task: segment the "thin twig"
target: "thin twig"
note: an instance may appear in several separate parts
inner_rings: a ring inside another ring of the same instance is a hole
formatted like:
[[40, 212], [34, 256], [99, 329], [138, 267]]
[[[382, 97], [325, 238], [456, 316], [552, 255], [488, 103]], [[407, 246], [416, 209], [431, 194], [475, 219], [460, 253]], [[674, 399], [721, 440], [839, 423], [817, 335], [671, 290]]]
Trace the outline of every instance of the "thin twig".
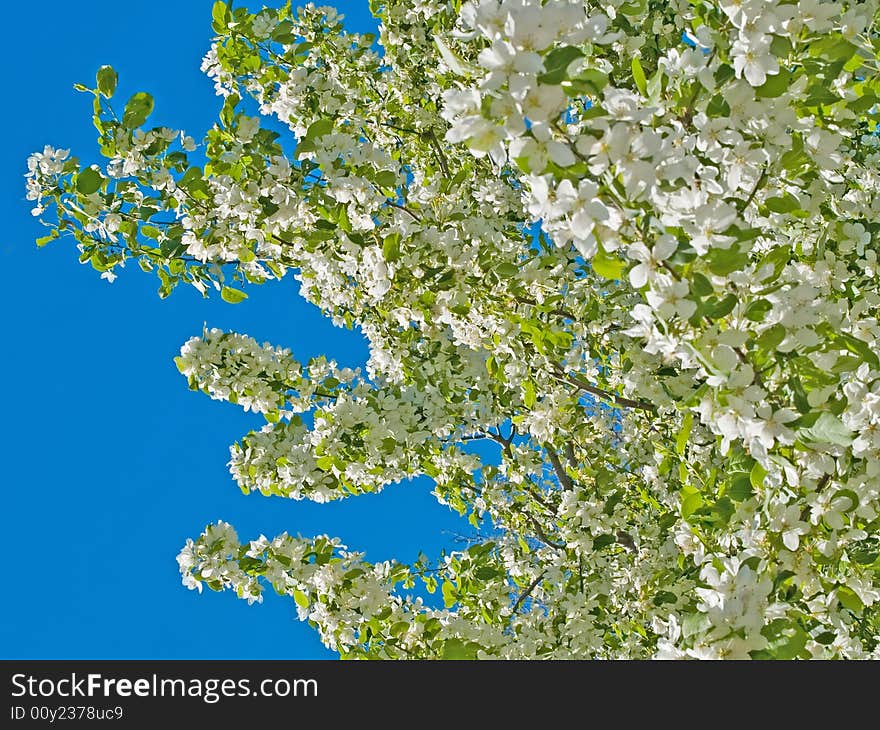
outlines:
[[386, 203], [391, 206], [407, 213], [415, 220], [421, 222], [422, 219], [421, 216], [411, 210], [406, 206], [395, 202], [391, 200], [386, 200]]
[[538, 575], [520, 595], [512, 608], [511, 616], [515, 615], [527, 597], [529, 597], [532, 592], [544, 576], [544, 571]]
[[565, 550], [566, 548], [564, 543], [555, 542], [547, 536], [540, 524], [534, 517], [524, 510], [518, 510], [522, 514], [530, 521], [540, 540], [547, 545], [547, 546], [557, 550]]
[[439, 164], [444, 175], [448, 178], [450, 177], [450, 171], [447, 160], [437, 137], [433, 130], [429, 130], [426, 134], [434, 149], [437, 155]]
[[587, 392], [625, 407], [642, 410], [653, 413], [656, 413], [656, 407], [652, 404], [646, 401], [630, 399], [602, 389], [589, 383], [578, 376], [564, 373], [560, 368], [557, 374], [568, 382]]
[[[558, 307], [552, 310], [547, 310], [552, 313], [575, 321], [577, 320], [574, 314], [564, 308]], [[514, 300], [523, 304], [534, 306], [541, 306], [536, 300], [520, 295], [514, 295]]]
[[576, 469], [578, 467], [578, 463], [575, 455], [573, 446], [571, 442], [567, 441], [564, 446], [565, 450], [566, 457], [571, 467]]
[[738, 210], [741, 214], [751, 203], [767, 177], [767, 167], [764, 166], [760, 175], [748, 197], [742, 202]]

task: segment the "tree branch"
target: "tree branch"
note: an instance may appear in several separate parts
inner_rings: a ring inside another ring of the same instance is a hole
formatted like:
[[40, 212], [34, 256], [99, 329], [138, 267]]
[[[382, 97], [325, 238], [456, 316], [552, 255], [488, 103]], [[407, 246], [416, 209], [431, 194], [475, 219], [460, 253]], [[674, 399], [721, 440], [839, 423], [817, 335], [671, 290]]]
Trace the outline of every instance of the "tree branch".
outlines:
[[532, 525], [540, 540], [547, 545], [547, 546], [557, 550], [565, 550], [566, 548], [565, 544], [563, 543], [556, 542], [549, 538], [537, 520], [526, 511], [519, 509], [518, 511], [526, 517]]
[[[577, 321], [577, 319], [573, 313], [561, 307], [556, 308], [548, 311], [553, 314], [575, 321]], [[520, 303], [536, 307], [541, 306], [537, 301], [531, 298], [520, 295], [514, 295], [514, 300]]]
[[565, 450], [566, 457], [569, 463], [572, 468], [578, 468], [578, 463], [575, 455], [573, 446], [571, 442], [567, 441], [564, 446]]
[[415, 220], [421, 222], [422, 220], [421, 216], [411, 210], [406, 206], [395, 202], [389, 199], [386, 199], [386, 203], [391, 206], [407, 213]]
[[450, 178], [450, 171], [447, 160], [434, 130], [427, 131], [426, 135], [431, 143], [437, 155], [439, 164], [444, 175], [448, 178]]
[[741, 213], [750, 205], [757, 193], [762, 186], [767, 177], [767, 167], [764, 166], [760, 175], [748, 197], [742, 202], [737, 211]]
[[537, 576], [519, 596], [512, 609], [511, 616], [516, 615], [519, 609], [527, 597], [529, 597], [538, 584], [544, 577], [544, 571]]
[[557, 476], [562, 487], [567, 490], [571, 490], [574, 488], [574, 484], [571, 478], [565, 470], [565, 468], [554, 449], [547, 447], [545, 447], [548, 457], [553, 469]]
[[652, 413], [656, 413], [656, 406], [646, 401], [630, 399], [602, 389], [589, 383], [578, 376], [565, 373], [562, 369], [557, 366], [556, 370], [557, 376], [587, 392], [596, 396], [613, 402], [621, 406], [645, 411]]

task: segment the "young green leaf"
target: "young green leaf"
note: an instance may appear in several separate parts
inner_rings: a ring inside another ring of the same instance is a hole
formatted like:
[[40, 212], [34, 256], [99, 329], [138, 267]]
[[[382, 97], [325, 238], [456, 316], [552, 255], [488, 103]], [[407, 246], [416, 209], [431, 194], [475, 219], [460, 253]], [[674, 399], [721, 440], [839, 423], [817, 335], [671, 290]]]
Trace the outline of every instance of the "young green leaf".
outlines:
[[241, 302], [248, 298], [248, 295], [244, 292], [240, 290], [225, 286], [221, 290], [221, 298], [225, 301], [232, 304], [236, 304]]
[[115, 92], [118, 80], [118, 74], [110, 65], [105, 65], [100, 67], [96, 75], [98, 89], [105, 98], [111, 98]]
[[132, 129], [143, 125], [147, 118], [153, 110], [154, 104], [153, 98], [149, 93], [143, 92], [138, 92], [130, 98], [125, 107], [123, 117], [123, 124], [127, 127]]
[[631, 67], [634, 81], [639, 91], [643, 96], [647, 96], [647, 81], [645, 73], [637, 56], [633, 56], [631, 63]]

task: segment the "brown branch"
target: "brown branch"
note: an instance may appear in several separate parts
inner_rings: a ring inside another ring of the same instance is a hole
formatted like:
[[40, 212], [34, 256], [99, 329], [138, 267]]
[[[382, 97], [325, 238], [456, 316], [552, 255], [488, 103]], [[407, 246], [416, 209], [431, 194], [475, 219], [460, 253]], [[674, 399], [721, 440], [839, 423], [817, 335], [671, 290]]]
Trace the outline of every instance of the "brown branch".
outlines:
[[578, 468], [578, 463], [575, 455], [573, 446], [571, 442], [567, 441], [564, 446], [565, 450], [566, 457], [569, 463], [572, 468]]
[[[573, 313], [561, 307], [558, 307], [552, 310], [548, 310], [550, 313], [570, 319], [577, 322], [577, 319]], [[541, 306], [540, 303], [533, 299], [520, 295], [514, 295], [514, 300], [520, 303], [532, 306]]]
[[618, 543], [622, 545], [626, 550], [635, 552], [637, 548], [631, 535], [625, 531], [621, 530], [618, 530], [615, 535]]
[[415, 220], [421, 222], [422, 219], [421, 216], [409, 209], [407, 206], [399, 204], [391, 200], [386, 199], [386, 203], [391, 206], [407, 213]]
[[500, 428], [498, 435], [489, 431], [485, 432], [485, 436], [501, 445], [505, 453], [509, 458], [513, 458], [513, 454], [511, 446], [513, 434], [508, 438], [503, 437], [500, 433]]
[[431, 143], [437, 155], [439, 164], [444, 175], [448, 178], [450, 177], [450, 171], [447, 160], [434, 130], [430, 130], [425, 134]]
[[767, 167], [764, 166], [760, 175], [748, 197], [742, 202], [737, 211], [741, 214], [750, 205], [757, 193], [763, 184], [767, 177]]
[[527, 597], [529, 597], [538, 584], [544, 577], [544, 571], [537, 576], [519, 596], [512, 609], [511, 616], [515, 615]]
[[[679, 118], [679, 121], [688, 126], [692, 124], [696, 103], [702, 93], [703, 87], [701, 83], [697, 80], [696, 86], [686, 108]], [[707, 60], [706, 64], [707, 68], [710, 65], [716, 54], [716, 49], [713, 49]]]
[[557, 476], [562, 487], [567, 490], [571, 490], [574, 488], [574, 484], [571, 478], [567, 473], [558, 455], [555, 450], [548, 447], [545, 447], [548, 457], [553, 469]]
[[372, 120], [364, 120], [366, 121], [393, 129], [393, 130], [416, 135], [421, 133], [417, 130], [405, 127], [399, 126], [389, 122], [375, 122]]
[[528, 494], [534, 498], [535, 500], [552, 514], [556, 515], [556, 510], [553, 505], [548, 502], [544, 499], [536, 492], [531, 489], [527, 489]]
[[578, 376], [565, 373], [561, 368], [557, 368], [557, 375], [566, 381], [593, 395], [613, 402], [624, 407], [642, 410], [652, 413], [656, 413], [656, 406], [646, 401], [630, 399], [602, 389], [589, 383]]
[[527, 512], [521, 509], [516, 510], [526, 517], [531, 523], [541, 542], [545, 543], [547, 546], [557, 550], [565, 550], [566, 548], [564, 543], [555, 542], [547, 536], [540, 524], [534, 517]]

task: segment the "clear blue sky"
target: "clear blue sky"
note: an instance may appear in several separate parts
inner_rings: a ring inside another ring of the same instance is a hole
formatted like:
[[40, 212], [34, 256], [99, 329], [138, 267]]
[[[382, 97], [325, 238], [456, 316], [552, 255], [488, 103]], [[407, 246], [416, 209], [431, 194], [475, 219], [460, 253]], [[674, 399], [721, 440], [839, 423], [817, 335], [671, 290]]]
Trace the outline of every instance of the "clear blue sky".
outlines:
[[[0, 264], [6, 272], [0, 295], [3, 343], [0, 371], [5, 407], [0, 432], [6, 462], [0, 508], [8, 570], [0, 610], [0, 658], [332, 658], [309, 627], [296, 621], [293, 603], [268, 594], [263, 605], [250, 607], [230, 594], [194, 593], [181, 587], [174, 558], [187, 536], [197, 536], [206, 523], [223, 518], [236, 526], [244, 539], [281, 532], [340, 535], [350, 547], [366, 550], [368, 559], [414, 559], [420, 548], [430, 555], [453, 543], [453, 532], [469, 533], [468, 524], [436, 503], [424, 481], [398, 485], [382, 493], [326, 505], [242, 495], [227, 472], [228, 445], [262, 422], [259, 417], [189, 390], [171, 360], [185, 340], [209, 326], [235, 330], [291, 348], [300, 360], [322, 352], [348, 366], [362, 365], [368, 352], [360, 334], [335, 328], [298, 295], [294, 280], [249, 289], [250, 299], [234, 306], [180, 288], [165, 302], [156, 297], [157, 280], [130, 265], [111, 286], [78, 262], [72, 242], [63, 240], [38, 251], [32, 240], [44, 230], [31, 218], [23, 187], [27, 155], [47, 144], [67, 148], [84, 160], [98, 160], [89, 97], [72, 91], [73, 82], [92, 83], [98, 66], [110, 63], [120, 72], [119, 96], [147, 89], [157, 98], [153, 123], [181, 127], [200, 137], [220, 109], [211, 84], [198, 69], [209, 43], [211, 0], [92, 0], [84, 3], [44, 0], [6, 6], [7, 85], [0, 177], [6, 229], [0, 241]], [[373, 29], [365, 0], [337, 3], [354, 29]]]

